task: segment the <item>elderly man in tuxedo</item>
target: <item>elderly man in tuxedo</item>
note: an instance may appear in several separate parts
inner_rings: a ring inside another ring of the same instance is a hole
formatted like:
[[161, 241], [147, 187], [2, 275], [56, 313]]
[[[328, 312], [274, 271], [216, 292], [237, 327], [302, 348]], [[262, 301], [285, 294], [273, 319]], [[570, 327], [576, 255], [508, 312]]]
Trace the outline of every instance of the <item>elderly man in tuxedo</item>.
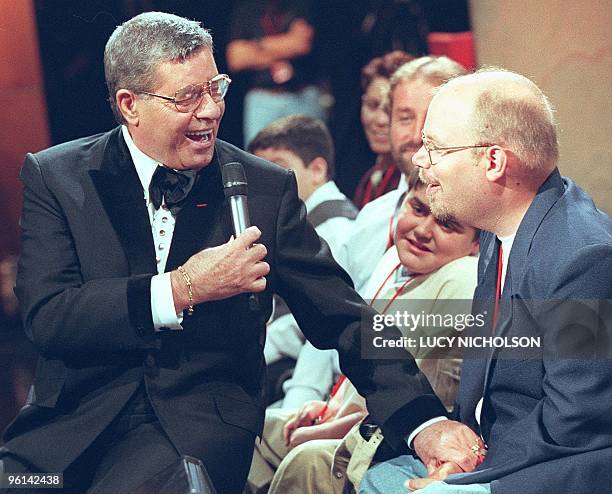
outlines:
[[[360, 493], [397, 493], [420, 488], [427, 494], [486, 493], [498, 494], [559, 492], [576, 493], [606, 492], [612, 484], [612, 413], [612, 369], [610, 300], [612, 296], [612, 222], [572, 180], [562, 177], [557, 169], [558, 151], [557, 135], [552, 108], [541, 90], [529, 79], [508, 71], [490, 69], [451, 80], [432, 99], [423, 130], [423, 146], [413, 158], [426, 184], [431, 211], [439, 218], [451, 217], [482, 229], [478, 278], [472, 312], [489, 315], [481, 337], [539, 337], [540, 345], [516, 350], [509, 343], [465, 358], [454, 417], [479, 434], [487, 444], [486, 459], [474, 472], [448, 475], [463, 470], [450, 462], [427, 461], [427, 454], [420, 454], [423, 463], [408, 455], [376, 465], [365, 475]], [[413, 444], [417, 451], [430, 448], [417, 436]], [[443, 419], [435, 424], [442, 431], [454, 422]]]
[[[293, 172], [255, 157], [217, 138], [230, 78], [218, 72], [213, 55], [211, 35], [197, 23], [167, 13], [144, 13], [117, 27], [106, 45], [104, 61], [111, 106], [120, 125], [116, 129], [27, 155], [21, 174], [24, 187], [22, 248], [16, 288], [26, 333], [41, 352], [36, 375], [26, 406], [6, 431], [0, 455], [0, 472], [63, 472], [66, 492], [126, 493], [186, 454], [202, 460], [220, 494], [240, 492], [245, 481], [256, 436], [261, 432], [264, 414], [260, 389], [264, 376], [263, 348], [273, 292], [284, 297], [308, 339], [321, 348], [338, 348], [343, 371], [367, 399], [370, 412], [396, 447], [423, 422], [446, 412], [413, 360], [361, 360], [360, 342], [361, 321], [374, 315], [352, 289], [350, 281], [306, 220]], [[236, 160], [245, 166], [252, 227], [235, 237], [222, 183], [221, 167]], [[457, 447], [439, 457], [471, 469], [477, 464], [469, 449], [477, 437], [467, 426], [459, 425], [436, 445], [449, 441]], [[250, 303], [251, 293], [258, 293], [259, 304]], [[384, 331], [393, 337], [394, 327]]]

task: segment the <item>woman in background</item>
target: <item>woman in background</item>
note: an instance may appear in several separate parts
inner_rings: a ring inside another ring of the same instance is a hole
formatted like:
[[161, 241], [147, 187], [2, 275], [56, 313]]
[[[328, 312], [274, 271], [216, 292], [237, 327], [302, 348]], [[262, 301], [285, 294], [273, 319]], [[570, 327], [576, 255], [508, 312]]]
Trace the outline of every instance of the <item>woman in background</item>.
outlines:
[[404, 51], [397, 50], [371, 60], [368, 64], [363, 67], [361, 84], [363, 91], [361, 111], [361, 121], [368, 144], [371, 150], [377, 155], [375, 163], [361, 178], [352, 201], [360, 210], [364, 205], [391, 190], [397, 188], [400, 179], [401, 173], [395, 164], [391, 154], [389, 135], [389, 80], [394, 71], [403, 64], [415, 58]]

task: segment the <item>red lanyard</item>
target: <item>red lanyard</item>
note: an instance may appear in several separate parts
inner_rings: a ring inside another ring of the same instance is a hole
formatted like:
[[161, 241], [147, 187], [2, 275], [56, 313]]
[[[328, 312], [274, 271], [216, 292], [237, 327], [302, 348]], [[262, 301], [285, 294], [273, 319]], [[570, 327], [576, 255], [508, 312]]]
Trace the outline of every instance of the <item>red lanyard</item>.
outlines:
[[345, 381], [346, 377], [342, 372], [333, 386], [329, 396], [329, 398], [332, 398], [338, 391], [338, 390], [344, 381]]
[[503, 260], [503, 248], [500, 242], [497, 273], [496, 290], [493, 318], [492, 333], [495, 334], [495, 328], [499, 314], [499, 303], [501, 298], [502, 284]]
[[[391, 277], [401, 266], [401, 262], [396, 265], [385, 279], [378, 289], [375, 293], [369, 305], [371, 306], [378, 297], [380, 293], [387, 283]], [[395, 293], [389, 302], [385, 306], [381, 313], [381, 314], [385, 314], [388, 309], [391, 305], [404, 290], [406, 286], [412, 279], [410, 276], [402, 285], [401, 287], [397, 289]]]

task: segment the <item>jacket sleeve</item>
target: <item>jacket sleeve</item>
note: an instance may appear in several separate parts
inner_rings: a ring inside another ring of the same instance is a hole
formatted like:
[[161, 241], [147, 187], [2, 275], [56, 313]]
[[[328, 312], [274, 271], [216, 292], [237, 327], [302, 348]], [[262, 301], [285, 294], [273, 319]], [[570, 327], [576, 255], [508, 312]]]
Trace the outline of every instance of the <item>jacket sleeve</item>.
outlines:
[[59, 201], [47, 185], [39, 162], [33, 154], [26, 157], [21, 173], [23, 185], [23, 207], [21, 220], [22, 238], [22, 252], [20, 257], [15, 291], [19, 301], [26, 333], [44, 357], [62, 359], [102, 352], [121, 352], [144, 349], [150, 346], [153, 332], [150, 309], [150, 275], [89, 280], [84, 282], [73, 236]]
[[[341, 368], [367, 402], [368, 411], [382, 429], [391, 445], [397, 448], [413, 429], [431, 418], [446, 414], [445, 409], [433, 392], [426, 378], [419, 370], [413, 358], [403, 348], [372, 358], [362, 358], [362, 330], [367, 337], [368, 323], [374, 313], [353, 289], [350, 278], [334, 261], [325, 242], [320, 240], [313, 229], [306, 221], [304, 208], [298, 199], [295, 179], [292, 173], [288, 173], [277, 215], [275, 271], [278, 291], [288, 304], [305, 335], [314, 346], [324, 349], [335, 348], [339, 351]], [[386, 338], [400, 337], [399, 330], [393, 327], [384, 329], [380, 334]]]

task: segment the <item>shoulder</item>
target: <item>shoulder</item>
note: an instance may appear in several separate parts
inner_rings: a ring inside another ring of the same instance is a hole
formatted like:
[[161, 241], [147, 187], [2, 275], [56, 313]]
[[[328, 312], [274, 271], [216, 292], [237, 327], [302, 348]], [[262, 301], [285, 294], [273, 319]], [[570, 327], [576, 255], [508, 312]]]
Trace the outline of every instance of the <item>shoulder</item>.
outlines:
[[89, 136], [77, 139], [56, 145], [41, 151], [27, 155], [33, 157], [42, 166], [56, 166], [60, 167], [64, 164], [76, 161], [80, 162], [94, 154], [102, 156], [106, 146], [114, 141], [118, 142], [120, 133], [120, 128], [118, 127], [110, 131]]
[[529, 273], [546, 274], [545, 279], [547, 296], [579, 298], [591, 297], [596, 298], [612, 298], [612, 221], [609, 216], [597, 208], [588, 194], [572, 181], [564, 178], [565, 192], [545, 216], [533, 237], [529, 251]]
[[99, 169], [102, 165], [106, 150], [112, 145], [116, 149], [120, 149], [120, 128], [118, 127], [111, 131], [81, 138], [56, 145], [38, 152], [26, 154], [20, 176], [24, 183], [41, 178], [49, 187], [53, 184], [66, 184], [73, 181], [80, 182], [86, 177], [89, 170]]
[[435, 284], [439, 287], [438, 298], [472, 299], [477, 282], [478, 257], [474, 256], [466, 256], [454, 260], [443, 266], [436, 271], [428, 275], [428, 282]]

